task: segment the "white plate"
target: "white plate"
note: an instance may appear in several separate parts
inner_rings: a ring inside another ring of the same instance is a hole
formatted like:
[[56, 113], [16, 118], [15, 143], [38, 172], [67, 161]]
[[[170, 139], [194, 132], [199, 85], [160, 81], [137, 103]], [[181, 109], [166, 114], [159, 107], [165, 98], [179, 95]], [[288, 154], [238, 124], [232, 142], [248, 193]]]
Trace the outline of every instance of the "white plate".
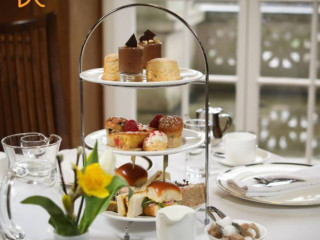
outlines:
[[[141, 222], [156, 222], [156, 217], [150, 216], [138, 216], [134, 218], [124, 217], [126, 216], [120, 216], [116, 213], [111, 211], [106, 211], [100, 214], [109, 218], [120, 221], [124, 221]], [[204, 205], [202, 204], [201, 204], [194, 207], [192, 208], [196, 211], [197, 211]]]
[[[76, 163], [76, 154], [77, 150], [75, 149], [66, 149], [59, 152], [59, 154], [64, 154], [64, 160], [61, 165], [62, 165], [62, 169], [64, 177], [65, 183], [68, 185], [72, 185], [74, 176], [71, 163]], [[153, 165], [152, 161], [148, 158], [143, 156], [140, 156], [136, 158], [136, 164], [146, 169], [149, 173], [152, 171]], [[127, 156], [123, 156], [117, 155], [116, 158], [116, 168], [126, 163], [131, 162], [131, 158]], [[79, 166], [80, 168], [82, 165], [82, 159], [80, 159]]]
[[[268, 151], [258, 148], [256, 150], [256, 157], [254, 161], [252, 162], [251, 163], [261, 163], [269, 159], [271, 155]], [[212, 156], [213, 155], [214, 160], [223, 165], [231, 167], [244, 165], [249, 164], [249, 163], [236, 163], [229, 160], [224, 157], [220, 157], [216, 156], [213, 152]], [[214, 152], [218, 152], [224, 154], [225, 150], [222, 148], [215, 148], [211, 150]]]
[[[265, 238], [267, 234], [267, 229], [262, 225], [258, 223], [247, 220], [235, 219], [234, 218], [233, 222], [240, 224], [240, 225], [244, 223], [254, 223], [258, 228], [260, 232], [260, 238], [257, 240], [261, 240]], [[210, 240], [221, 240], [219, 239], [214, 237], [208, 234], [208, 231], [211, 225], [212, 224], [208, 224], [205, 229], [205, 234], [208, 236]]]
[[288, 163], [271, 163], [267, 164], [251, 164], [231, 169], [219, 174], [217, 177], [217, 183], [220, 188], [229, 194], [239, 198], [251, 201], [268, 204], [274, 205], [293, 206], [303, 206], [320, 205], [320, 187], [316, 188], [299, 190], [289, 193], [276, 196], [260, 197], [248, 197], [242, 192], [235, 188], [231, 186], [226, 182], [229, 180], [242, 181], [246, 181], [255, 177], [272, 174], [282, 175], [286, 176], [295, 171], [305, 168], [311, 167], [311, 165], [304, 164]]
[[135, 218], [131, 218], [123, 216], [119, 216], [118, 213], [117, 213], [110, 211], [106, 211], [100, 214], [109, 218], [120, 221], [135, 222], [155, 222], [156, 220], [156, 218], [151, 216], [138, 216]]
[[[160, 151], [126, 151], [115, 148], [112, 148], [114, 153], [116, 154], [130, 156], [155, 156], [168, 155], [177, 153], [195, 148], [203, 144], [204, 140], [199, 134], [198, 132], [191, 130], [187, 129], [183, 129], [182, 136], [182, 143], [180, 147], [174, 148], [170, 148]], [[95, 144], [96, 140], [98, 140], [98, 150], [103, 150], [108, 148], [107, 143], [106, 131], [107, 130], [103, 129], [90, 134], [85, 137], [85, 142], [88, 147], [93, 148]]]
[[181, 79], [177, 80], [160, 82], [145, 82], [147, 81], [139, 82], [128, 82], [112, 81], [102, 80], [103, 70], [103, 68], [95, 68], [97, 69], [92, 69], [84, 71], [80, 73], [80, 78], [87, 81], [109, 86], [135, 87], [141, 88], [156, 87], [177, 86], [186, 84], [195, 81], [199, 80], [203, 75], [201, 72], [195, 70], [184, 68], [180, 68], [180, 73]]

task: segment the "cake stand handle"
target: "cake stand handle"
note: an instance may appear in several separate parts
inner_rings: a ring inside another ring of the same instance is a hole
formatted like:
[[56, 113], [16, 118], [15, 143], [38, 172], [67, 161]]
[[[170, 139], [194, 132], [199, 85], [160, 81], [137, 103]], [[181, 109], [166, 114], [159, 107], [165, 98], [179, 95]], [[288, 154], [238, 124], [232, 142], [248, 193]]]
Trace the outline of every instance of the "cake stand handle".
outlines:
[[130, 240], [129, 229], [130, 225], [134, 222], [130, 221], [129, 221], [126, 226], [125, 229], [125, 231], [124, 240]]

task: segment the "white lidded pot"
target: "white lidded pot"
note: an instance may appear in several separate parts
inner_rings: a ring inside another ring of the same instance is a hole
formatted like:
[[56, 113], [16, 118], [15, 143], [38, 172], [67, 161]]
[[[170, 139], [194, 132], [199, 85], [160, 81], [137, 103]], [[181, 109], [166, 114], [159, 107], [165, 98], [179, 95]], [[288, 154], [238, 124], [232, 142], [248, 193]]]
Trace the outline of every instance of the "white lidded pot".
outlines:
[[156, 224], [157, 240], [174, 240], [178, 239], [189, 240], [194, 240], [196, 237], [196, 211], [190, 207], [178, 205], [166, 207], [159, 210], [156, 215]]

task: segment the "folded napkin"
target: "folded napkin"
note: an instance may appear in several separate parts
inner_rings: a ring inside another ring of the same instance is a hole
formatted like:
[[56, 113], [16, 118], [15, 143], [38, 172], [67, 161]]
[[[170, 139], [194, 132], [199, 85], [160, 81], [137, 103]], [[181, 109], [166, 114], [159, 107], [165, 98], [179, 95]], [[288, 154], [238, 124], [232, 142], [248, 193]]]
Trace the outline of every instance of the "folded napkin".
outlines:
[[320, 187], [320, 165], [314, 165], [316, 166], [308, 167], [304, 168], [285, 175], [273, 174], [255, 176], [253, 177], [276, 178], [285, 178], [300, 179], [305, 181], [295, 182], [277, 183], [268, 185], [259, 183], [253, 178], [247, 178], [244, 180], [228, 180], [228, 184], [232, 187], [236, 188], [244, 193], [247, 197], [268, 197], [291, 193], [315, 188]]

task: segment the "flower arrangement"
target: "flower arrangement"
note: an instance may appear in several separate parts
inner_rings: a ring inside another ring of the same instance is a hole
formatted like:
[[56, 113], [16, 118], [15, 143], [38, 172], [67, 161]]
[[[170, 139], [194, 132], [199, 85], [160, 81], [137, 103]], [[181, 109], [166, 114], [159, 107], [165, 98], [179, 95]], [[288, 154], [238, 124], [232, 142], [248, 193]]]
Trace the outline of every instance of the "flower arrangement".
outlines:
[[[49, 198], [41, 196], [32, 196], [22, 201], [23, 204], [34, 204], [42, 207], [50, 214], [49, 224], [51, 224], [55, 230], [55, 234], [62, 236], [77, 236], [87, 233], [90, 226], [98, 214], [106, 210], [112, 198], [118, 190], [127, 185], [126, 181], [121, 177], [113, 175], [115, 164], [115, 158], [111, 150], [107, 150], [98, 156], [97, 145], [96, 143], [93, 150], [85, 160], [83, 169], [79, 169], [78, 165], [80, 157], [82, 153], [82, 148], [78, 149], [77, 158], [77, 162], [73, 165], [74, 175], [74, 180], [72, 188], [68, 192], [64, 182], [61, 165], [64, 156], [57, 156], [59, 168], [64, 194], [62, 200], [64, 210], [61, 208]], [[74, 211], [75, 205], [75, 201], [80, 198], [82, 199], [76, 216]], [[83, 203], [85, 208], [82, 210]]]

